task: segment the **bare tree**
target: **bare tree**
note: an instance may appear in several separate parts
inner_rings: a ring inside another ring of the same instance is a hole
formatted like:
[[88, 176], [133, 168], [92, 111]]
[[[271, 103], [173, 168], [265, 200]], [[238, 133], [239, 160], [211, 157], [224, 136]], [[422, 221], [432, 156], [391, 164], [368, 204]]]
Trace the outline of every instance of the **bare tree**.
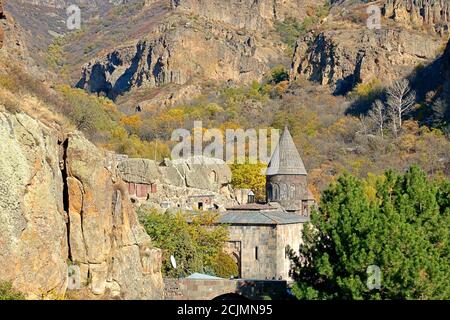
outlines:
[[369, 133], [369, 118], [364, 115], [360, 115], [359, 118], [359, 128], [358, 133], [362, 134], [366, 139]]
[[391, 87], [387, 89], [387, 97], [388, 95], [387, 104], [391, 111], [391, 115], [396, 117], [395, 124], [398, 130], [402, 128], [402, 120], [404, 116], [414, 105], [416, 98], [416, 93], [411, 88], [408, 80], [403, 79], [394, 83]]
[[371, 122], [376, 126], [377, 130], [380, 134], [382, 139], [384, 139], [384, 133], [385, 125], [388, 119], [387, 110], [387, 109], [384, 103], [380, 100], [376, 100], [371, 110], [369, 111], [368, 116]]

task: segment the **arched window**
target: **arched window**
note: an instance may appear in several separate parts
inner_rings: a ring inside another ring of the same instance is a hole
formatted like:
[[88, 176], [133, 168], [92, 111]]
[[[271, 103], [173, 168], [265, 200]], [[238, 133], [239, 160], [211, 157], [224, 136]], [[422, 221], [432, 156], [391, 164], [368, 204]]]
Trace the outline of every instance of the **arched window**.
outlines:
[[289, 199], [295, 199], [296, 197], [296, 189], [295, 185], [290, 185], [289, 188]]
[[280, 189], [278, 185], [276, 184], [274, 184], [273, 187], [273, 200], [279, 200], [280, 194]]
[[273, 200], [273, 188], [272, 184], [270, 184], [268, 185], [267, 194], [268, 200], [269, 202]]
[[217, 183], [218, 181], [218, 176], [217, 172], [213, 170], [213, 171], [210, 172], [209, 178], [211, 183]]

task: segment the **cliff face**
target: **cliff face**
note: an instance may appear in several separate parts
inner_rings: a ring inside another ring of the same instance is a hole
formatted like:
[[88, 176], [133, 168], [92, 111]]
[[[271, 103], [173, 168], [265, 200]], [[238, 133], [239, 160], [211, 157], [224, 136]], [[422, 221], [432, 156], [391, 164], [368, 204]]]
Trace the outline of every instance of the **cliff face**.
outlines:
[[229, 24], [236, 28], [255, 30], [259, 32], [266, 31], [270, 29], [276, 21], [283, 21], [288, 17], [294, 17], [302, 20], [306, 15], [305, 9], [308, 5], [312, 5], [316, 2], [309, 0], [274, 0], [243, 1], [197, 0], [170, 0], [173, 8], [186, 12]]
[[387, 19], [391, 19], [396, 22], [407, 28], [420, 28], [426, 26], [432, 27], [435, 31], [444, 32], [449, 32], [448, 25], [450, 21], [450, 0], [393, 0], [371, 1], [366, 1], [360, 0], [356, 1], [350, 0], [332, 0], [331, 2], [334, 7], [334, 12], [338, 12], [343, 8], [353, 10], [362, 4], [373, 4], [379, 6], [382, 11], [382, 15]]
[[204, 201], [200, 199], [207, 197], [210, 203], [205, 203], [204, 209], [220, 210], [237, 205], [237, 201], [234, 198], [231, 183], [232, 173], [230, 167], [225, 163], [217, 159], [205, 158], [197, 158], [198, 162], [194, 164], [192, 161], [180, 159], [172, 161], [166, 160], [161, 164], [151, 160], [145, 159], [129, 159], [120, 163], [118, 169], [123, 180], [133, 184], [155, 185], [156, 189], [154, 193], [149, 193], [146, 203], [158, 208], [160, 208], [163, 203], [171, 208], [180, 208], [186, 210], [196, 210], [199, 202]]
[[[124, 44], [115, 48], [105, 48], [96, 57], [83, 66], [78, 86], [92, 92], [104, 94], [112, 98], [137, 88], [159, 88], [168, 84], [179, 85], [176, 89], [167, 93], [166, 97], [176, 97], [179, 91], [188, 91], [192, 94], [197, 86], [207, 81], [220, 83], [229, 82], [243, 84], [262, 79], [274, 64], [289, 63], [290, 57], [285, 56], [285, 48], [273, 31], [277, 21], [282, 21], [291, 16], [300, 20], [306, 17], [308, 9], [322, 4], [308, 0], [291, 0], [275, 1], [271, 0], [249, 1], [163, 0], [165, 1], [146, 1], [146, 6], [135, 15], [140, 17], [129, 29], [129, 36]], [[152, 101], [139, 101], [140, 106], [165, 104], [167, 99], [163, 97]], [[180, 99], [173, 98], [169, 103], [177, 103]], [[132, 30], [140, 30], [139, 34]]]
[[421, 27], [425, 25], [429, 25], [433, 27], [436, 32], [443, 33], [449, 31], [450, 13], [450, 0], [432, 0], [428, 1], [418, 0], [387, 0], [383, 8], [383, 15], [387, 18], [392, 19], [405, 25], [409, 25], [415, 27]]
[[135, 87], [157, 87], [167, 84], [176, 84], [183, 85], [189, 82], [200, 82], [206, 79], [220, 81], [249, 82], [256, 79], [260, 79], [267, 70], [271, 60], [280, 54], [280, 49], [270, 48], [264, 39], [235, 30], [223, 25], [212, 23], [204, 19], [194, 20], [183, 16], [165, 24], [157, 31], [146, 38], [121, 47], [102, 57], [94, 60], [85, 65], [78, 86], [92, 92], [103, 93], [112, 98]]
[[114, 156], [98, 149], [79, 134], [66, 135], [37, 121], [24, 114], [10, 114], [0, 107], [0, 140], [2, 144], [2, 156], [0, 160], [0, 248], [1, 269], [0, 280], [12, 281], [15, 288], [24, 292], [28, 298], [54, 298], [68, 293], [69, 265], [78, 265], [82, 289], [69, 293], [87, 298], [92, 297], [136, 299], [157, 299], [163, 297], [163, 286], [161, 272], [161, 250], [152, 247], [150, 239], [139, 223], [122, 181], [117, 174]]
[[337, 92], [344, 93], [352, 89], [357, 82], [365, 82], [375, 78], [388, 82], [405, 76], [420, 64], [426, 64], [436, 57], [440, 44], [439, 39], [416, 33], [412, 33], [405, 30], [383, 29], [376, 31], [364, 29], [358, 30], [347, 30], [325, 31], [316, 36], [310, 35], [306, 38], [298, 41], [294, 55], [291, 73], [291, 78], [295, 80], [300, 76], [304, 76], [323, 85], [330, 85], [335, 86]]
[[[0, 26], [0, 48], [4, 47], [3, 46], [4, 36], [4, 32], [2, 26]], [[4, 19], [5, 17], [3, 9], [3, 4], [1, 0], [0, 1], [0, 19]]]
[[[446, 0], [434, 1], [412, 1], [394, 0], [366, 2], [362, 1], [332, 1], [332, 8], [326, 22], [316, 31], [297, 41], [291, 72], [291, 79], [295, 80], [302, 76], [324, 85], [331, 85], [338, 94], [346, 93], [354, 87], [357, 83], [366, 82], [375, 78], [387, 83], [409, 75], [419, 66], [424, 66], [432, 62], [437, 57], [442, 46], [442, 39], [436, 31], [442, 35], [448, 31], [448, 13], [450, 2]], [[379, 6], [384, 17], [381, 21], [381, 30], [370, 30], [366, 25], [368, 17], [367, 8], [371, 3]]]

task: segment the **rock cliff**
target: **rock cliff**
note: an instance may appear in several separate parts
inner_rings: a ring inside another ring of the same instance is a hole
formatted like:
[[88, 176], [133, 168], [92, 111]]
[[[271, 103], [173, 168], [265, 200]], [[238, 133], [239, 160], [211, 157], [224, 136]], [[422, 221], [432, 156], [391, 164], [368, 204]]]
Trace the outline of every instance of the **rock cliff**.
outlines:
[[[129, 29], [129, 35], [121, 46], [114, 48], [105, 48], [93, 59], [82, 67], [82, 72], [78, 87], [113, 98], [132, 90], [142, 88], [166, 88], [168, 84], [178, 85], [177, 90], [172, 90], [161, 98], [157, 93], [161, 90], [157, 90], [147, 95], [149, 101], [139, 101], [140, 105], [173, 104], [182, 100], [176, 98], [178, 91], [189, 91], [206, 82], [219, 83], [230, 82], [243, 84], [262, 79], [274, 65], [282, 63], [289, 64], [290, 58], [285, 55], [285, 48], [274, 29], [276, 23], [291, 17], [301, 20], [316, 6], [321, 5], [316, 2], [308, 0], [276, 0], [248, 1], [164, 0], [166, 1], [149, 1], [142, 11], [135, 14], [140, 17]], [[158, 96], [156, 101], [151, 101], [154, 95]], [[170, 102], [164, 97], [171, 97]], [[141, 21], [149, 21], [146, 25]], [[131, 31], [139, 29], [139, 33]]]
[[212, 20], [226, 23], [236, 28], [254, 30], [260, 33], [271, 29], [276, 21], [284, 21], [286, 18], [291, 17], [302, 19], [307, 16], [306, 7], [315, 3], [315, 1], [307, 0], [270, 0], [248, 1], [242, 1], [200, 0], [170, 0], [174, 9], [205, 17]]
[[146, 37], [120, 47], [102, 57], [94, 59], [83, 67], [82, 76], [77, 86], [91, 92], [102, 93], [112, 98], [137, 87], [158, 87], [168, 84], [177, 84], [182, 85], [192, 82], [200, 82], [206, 79], [220, 81], [249, 82], [256, 79], [261, 79], [271, 63], [280, 53], [280, 49], [270, 47], [267, 41], [259, 37], [202, 19], [193, 19], [186, 16], [181, 16], [167, 21], [157, 30]]
[[[114, 156], [98, 149], [78, 133], [67, 134], [48, 126], [22, 113], [12, 114], [0, 107], [0, 140], [2, 144], [2, 155], [0, 159], [0, 236], [0, 258], [2, 269], [0, 280], [12, 281], [14, 286], [32, 299], [61, 297], [67, 293], [84, 298], [158, 299], [163, 297], [163, 285], [161, 273], [161, 250], [152, 247], [151, 240], [140, 225], [125, 188], [115, 169], [117, 164]], [[80, 281], [81, 289], [68, 292], [69, 266], [78, 270], [69, 280]]]
[[417, 28], [426, 25], [432, 26], [434, 30], [440, 33], [449, 32], [450, 12], [450, 1], [446, 0], [431, 0], [427, 1], [421, 0], [386, 0], [383, 9], [383, 15], [387, 18], [393, 19], [395, 21], [403, 24], [403, 25]]
[[426, 64], [435, 58], [441, 44], [440, 40], [424, 34], [410, 32], [406, 30], [383, 28], [379, 30], [357, 29], [351, 30], [347, 29], [320, 32], [317, 36], [311, 34], [297, 42], [290, 76], [294, 80], [302, 76], [325, 85], [331, 85], [335, 87], [337, 93], [345, 93], [352, 89], [355, 84], [376, 78], [388, 82], [407, 75], [417, 66]]

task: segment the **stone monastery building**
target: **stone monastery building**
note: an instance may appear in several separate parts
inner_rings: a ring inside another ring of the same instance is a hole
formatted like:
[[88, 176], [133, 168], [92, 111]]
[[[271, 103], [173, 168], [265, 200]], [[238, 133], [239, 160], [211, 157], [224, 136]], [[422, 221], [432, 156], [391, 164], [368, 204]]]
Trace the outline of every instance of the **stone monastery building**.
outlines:
[[166, 160], [159, 162], [146, 159], [121, 159], [118, 168], [121, 178], [127, 183], [130, 196], [136, 204], [144, 203], [161, 210], [183, 210], [193, 212], [200, 210], [213, 210], [222, 213], [219, 223], [229, 225], [230, 240], [226, 248], [229, 254], [234, 258], [239, 270], [239, 277], [246, 279], [278, 279], [289, 280], [290, 261], [286, 253], [288, 247], [298, 252], [304, 223], [309, 221], [310, 210], [316, 204], [308, 189], [306, 169], [287, 127], [281, 136], [266, 173], [266, 203], [253, 203], [254, 196], [251, 190], [234, 190], [231, 185], [232, 174], [229, 166], [220, 159], [201, 158], [194, 162], [190, 159]]
[[249, 279], [265, 279], [290, 280], [291, 263], [287, 253], [289, 247], [297, 252], [301, 243], [303, 224], [309, 221], [311, 208], [315, 205], [315, 201], [307, 186], [307, 172], [290, 133], [286, 127], [273, 155], [266, 173], [266, 194], [267, 202], [263, 204], [253, 203], [228, 208], [219, 221], [230, 226], [230, 241], [227, 247], [228, 253], [233, 256], [239, 268], [240, 278]]

